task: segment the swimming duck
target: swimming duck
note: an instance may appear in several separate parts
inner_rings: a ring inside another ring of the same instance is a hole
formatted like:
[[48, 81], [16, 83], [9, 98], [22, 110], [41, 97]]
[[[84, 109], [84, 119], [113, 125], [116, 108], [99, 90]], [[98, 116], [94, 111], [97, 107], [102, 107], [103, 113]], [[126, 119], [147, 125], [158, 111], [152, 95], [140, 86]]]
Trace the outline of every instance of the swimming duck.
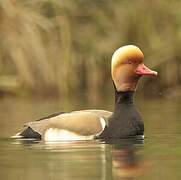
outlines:
[[140, 114], [133, 102], [133, 96], [137, 86], [139, 78], [143, 75], [157, 75], [157, 71], [152, 71], [143, 64], [144, 56], [141, 50], [137, 47], [133, 45], [128, 45], [121, 47], [115, 51], [112, 57], [111, 66], [111, 73], [114, 87], [115, 91], [115, 102], [114, 111], [112, 112], [104, 110], [87, 110], [75, 111], [68, 113], [60, 113], [48, 116], [49, 117], [42, 118], [36, 121], [25, 124], [26, 129], [14, 136], [16, 138], [36, 138], [41, 139], [45, 141], [56, 141], [79, 140], [104, 139], [119, 138], [126, 138], [144, 134], [144, 124]]

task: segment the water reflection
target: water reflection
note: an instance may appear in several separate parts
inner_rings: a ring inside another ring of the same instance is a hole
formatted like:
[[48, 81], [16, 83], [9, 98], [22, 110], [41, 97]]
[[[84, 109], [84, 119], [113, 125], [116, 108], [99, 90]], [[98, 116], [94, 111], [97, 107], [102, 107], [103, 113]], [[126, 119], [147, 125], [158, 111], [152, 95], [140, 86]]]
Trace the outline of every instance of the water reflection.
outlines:
[[112, 148], [112, 173], [115, 180], [126, 179], [133, 179], [136, 177], [141, 175], [142, 173], [143, 168], [142, 164], [143, 164], [141, 156], [137, 154], [137, 151], [144, 146], [141, 145], [145, 142], [144, 141], [143, 139], [126, 139], [124, 140], [118, 140], [108, 143], [112, 143], [113, 147]]
[[[46, 175], [46, 172], [48, 177], [54, 178], [55, 174], [56, 174], [63, 179], [67, 180], [72, 178], [83, 179], [92, 179], [93, 176], [95, 180], [96, 179], [107, 180], [113, 179], [117, 180], [124, 179], [133, 179], [136, 177], [141, 175], [143, 170], [142, 161], [142, 157], [136, 153], [143, 147], [144, 141], [139, 139], [130, 139], [126, 140], [114, 140], [104, 142], [96, 141], [59, 142], [45, 142], [29, 140], [24, 140], [12, 142], [15, 144], [18, 144], [31, 149], [38, 150], [46, 150], [47, 154], [46, 155], [46, 159], [43, 155], [44, 153], [38, 158], [45, 158], [46, 167], [46, 171], [43, 170]], [[56, 170], [56, 173], [51, 173]], [[36, 163], [39, 164], [39, 162]]]
[[[47, 176], [51, 179], [61, 179], [65, 180], [74, 179], [86, 180], [99, 179], [103, 180], [107, 179], [111, 179], [111, 162], [106, 158], [110, 159], [111, 155], [111, 148], [109, 145], [101, 143], [100, 141], [80, 141], [72, 142], [74, 141], [64, 142], [50, 142], [22, 140], [20, 141], [15, 141], [12, 143], [26, 149], [31, 149], [29, 156], [31, 157], [31, 161], [30, 158], [28, 164], [29, 168], [26, 170], [31, 174], [31, 178], [33, 178], [35, 174], [29, 172], [33, 170], [32, 169], [31, 164], [34, 165], [33, 161], [36, 161], [36, 167], [38, 167], [38, 171], [40, 174], [44, 173], [44, 180], [48, 179]], [[37, 159], [37, 154], [38, 156], [38, 162]], [[24, 161], [27, 162], [27, 160]]]
[[[11, 100], [1, 101], [0, 108], [0, 168], [0, 179], [12, 180], [27, 179], [25, 180], [40, 179], [48, 180], [50, 179], [57, 180], [61, 179], [66, 180], [72, 179], [83, 180], [122, 180], [134, 179], [145, 180], [158, 179], [162, 180], [169, 179], [180, 179], [181, 175], [180, 167], [181, 149], [181, 115], [180, 111], [181, 107], [181, 101], [176, 102], [172, 101], [167, 102], [163, 101], [151, 101], [140, 103], [140, 110], [144, 118], [145, 128], [145, 134], [147, 137], [144, 142], [141, 140], [120, 140], [112, 142], [89, 141], [85, 142], [70, 142], [48, 143], [40, 141], [18, 141], [6, 139], [19, 131], [22, 124], [32, 120], [55, 112], [76, 109], [87, 109], [83, 105], [78, 106], [69, 102], [70, 104], [50, 102], [42, 102], [16, 101]], [[106, 109], [98, 105], [97, 108]], [[48, 114], [43, 114], [45, 112]]]

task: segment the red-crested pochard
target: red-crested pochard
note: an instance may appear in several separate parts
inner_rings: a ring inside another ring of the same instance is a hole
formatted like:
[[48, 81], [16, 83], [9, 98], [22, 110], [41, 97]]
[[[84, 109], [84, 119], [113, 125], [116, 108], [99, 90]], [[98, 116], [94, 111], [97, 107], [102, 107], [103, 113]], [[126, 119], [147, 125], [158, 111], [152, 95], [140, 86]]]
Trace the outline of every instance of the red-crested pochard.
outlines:
[[14, 138], [36, 138], [41, 139], [45, 141], [80, 140], [100, 139], [117, 138], [126, 138], [130, 137], [144, 134], [144, 125], [140, 114], [135, 106], [133, 102], [133, 95], [136, 89], [137, 84], [139, 79], [142, 75], [157, 75], [157, 72], [153, 71], [148, 68], [143, 64], [144, 58], [142, 51], [137, 47], [133, 45], [128, 45], [118, 48], [114, 53], [112, 57], [111, 69], [111, 73], [114, 85], [115, 93], [115, 105], [113, 113], [108, 111], [102, 110], [87, 110], [75, 111], [68, 113], [60, 113], [49, 116], [36, 121], [25, 124], [26, 128], [25, 130], [17, 134]]

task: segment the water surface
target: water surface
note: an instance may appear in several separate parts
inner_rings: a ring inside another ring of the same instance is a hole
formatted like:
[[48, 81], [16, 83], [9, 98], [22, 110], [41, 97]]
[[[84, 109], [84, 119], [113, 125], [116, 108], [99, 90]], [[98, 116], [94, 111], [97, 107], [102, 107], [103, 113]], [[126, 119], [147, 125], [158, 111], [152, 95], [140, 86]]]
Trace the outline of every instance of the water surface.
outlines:
[[[142, 140], [131, 139], [127, 140], [119, 140], [112, 142], [90, 141], [65, 142], [47, 143], [39, 141], [20, 141], [9, 139], [10, 136], [15, 134], [19, 130], [23, 123], [36, 119], [54, 112], [77, 109], [86, 109], [90, 106], [79, 102], [63, 104], [55, 100], [46, 101], [7, 99], [2, 99], [0, 106], [0, 179], [7, 180], [35, 179], [54, 180], [58, 179], [67, 180], [71, 179], [84, 180], [89, 180], [134, 179], [147, 179], [145, 180], [156, 179], [162, 180], [169, 179], [180, 179], [181, 175], [181, 104], [179, 100], [175, 101], [161, 100], [144, 101], [136, 102], [144, 118], [145, 126], [145, 134], [146, 138]], [[112, 104], [108, 103], [108, 105], [95, 105], [96, 108], [111, 109]]]

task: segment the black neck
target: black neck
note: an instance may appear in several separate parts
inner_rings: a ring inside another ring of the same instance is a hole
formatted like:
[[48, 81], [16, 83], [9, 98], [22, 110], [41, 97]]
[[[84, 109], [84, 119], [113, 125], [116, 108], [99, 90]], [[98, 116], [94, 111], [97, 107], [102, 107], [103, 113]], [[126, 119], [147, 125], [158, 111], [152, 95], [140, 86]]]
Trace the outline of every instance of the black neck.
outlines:
[[113, 81], [113, 84], [115, 92], [115, 106], [121, 104], [133, 104], [133, 96], [135, 91], [117, 91], [116, 87]]
[[127, 109], [127, 107], [125, 107], [123, 109], [123, 106], [133, 105], [133, 96], [135, 91], [120, 91], [118, 92], [114, 83], [113, 81], [113, 83], [115, 91], [115, 102], [114, 113], [118, 112], [117, 113], [124, 109], [125, 111], [125, 108]]
[[119, 91], [115, 90], [115, 104], [133, 104], [133, 97], [134, 91], [129, 91], [121, 92], [123, 91], [117, 92]]
[[133, 97], [134, 91], [129, 91], [121, 92], [121, 91], [119, 92], [115, 90], [115, 101], [114, 114], [117, 114], [119, 117], [119, 114], [122, 114], [129, 110], [129, 107], [133, 105]]

